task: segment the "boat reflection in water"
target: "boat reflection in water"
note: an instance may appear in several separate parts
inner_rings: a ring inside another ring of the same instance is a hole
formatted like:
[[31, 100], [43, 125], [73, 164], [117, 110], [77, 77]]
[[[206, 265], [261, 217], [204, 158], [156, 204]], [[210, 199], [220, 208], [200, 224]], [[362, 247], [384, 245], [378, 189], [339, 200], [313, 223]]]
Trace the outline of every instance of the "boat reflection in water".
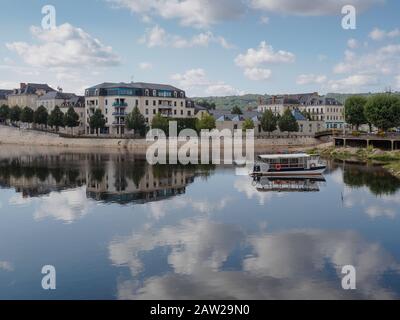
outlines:
[[280, 177], [262, 176], [254, 177], [253, 184], [258, 191], [263, 192], [319, 192], [321, 186], [326, 186], [326, 179], [321, 175], [317, 175], [315, 176], [290, 176]]

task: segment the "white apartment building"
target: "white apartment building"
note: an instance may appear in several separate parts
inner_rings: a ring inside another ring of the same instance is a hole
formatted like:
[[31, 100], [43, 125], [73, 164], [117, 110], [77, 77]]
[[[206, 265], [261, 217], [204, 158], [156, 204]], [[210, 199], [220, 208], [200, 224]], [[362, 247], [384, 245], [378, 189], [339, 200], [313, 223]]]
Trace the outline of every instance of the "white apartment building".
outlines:
[[94, 113], [96, 109], [100, 109], [107, 121], [106, 126], [100, 134], [113, 135], [121, 135], [128, 133], [125, 124], [126, 116], [137, 106], [150, 127], [153, 118], [158, 113], [165, 117], [178, 118], [192, 118], [196, 117], [196, 110], [193, 102], [187, 99], [184, 91], [175, 87], [169, 85], [145, 83], [105, 83], [86, 89], [85, 94], [85, 125], [87, 134], [94, 134], [94, 132], [89, 126], [89, 119]]

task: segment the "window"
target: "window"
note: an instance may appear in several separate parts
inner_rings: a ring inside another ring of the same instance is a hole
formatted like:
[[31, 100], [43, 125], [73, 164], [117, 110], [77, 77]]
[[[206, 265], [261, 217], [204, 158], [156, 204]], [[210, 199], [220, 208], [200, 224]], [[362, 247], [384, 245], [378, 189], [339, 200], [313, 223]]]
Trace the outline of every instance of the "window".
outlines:
[[187, 114], [189, 115], [187, 116], [191, 116], [191, 111], [189, 110]]
[[177, 110], [174, 110], [174, 115], [178, 114], [177, 113]]
[[147, 88], [145, 91], [145, 96], [149, 96], [149, 90]]
[[175, 108], [177, 106], [177, 102], [175, 100], [174, 104]]
[[181, 115], [183, 115], [183, 110], [181, 110]]
[[154, 99], [153, 104], [153, 106], [156, 106], [156, 101]]
[[108, 105], [108, 101], [109, 100], [105, 99], [105, 103], [106, 107]]
[[147, 108], [145, 111], [146, 116], [147, 115], [149, 114], [149, 110]]
[[183, 102], [181, 102], [181, 107], [183, 107]]
[[153, 113], [155, 116], [156, 112], [156, 109], [153, 109]]
[[174, 96], [176, 99], [178, 95], [176, 91], [174, 91]]
[[146, 100], [145, 103], [146, 106], [150, 105], [149, 104], [149, 100]]
[[153, 96], [157, 96], [157, 94], [156, 90], [153, 90]]

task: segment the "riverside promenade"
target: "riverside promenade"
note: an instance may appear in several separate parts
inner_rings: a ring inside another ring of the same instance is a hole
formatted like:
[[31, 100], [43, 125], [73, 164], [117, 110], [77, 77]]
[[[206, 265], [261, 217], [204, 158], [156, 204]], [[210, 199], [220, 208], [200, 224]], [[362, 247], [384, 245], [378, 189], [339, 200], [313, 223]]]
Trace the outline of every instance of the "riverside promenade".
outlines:
[[366, 148], [370, 146], [380, 149], [393, 151], [396, 150], [400, 150], [400, 134], [388, 134], [383, 137], [373, 134], [363, 134], [365, 135], [356, 136], [348, 135], [338, 136], [334, 137], [335, 146], [340, 147], [357, 147]]

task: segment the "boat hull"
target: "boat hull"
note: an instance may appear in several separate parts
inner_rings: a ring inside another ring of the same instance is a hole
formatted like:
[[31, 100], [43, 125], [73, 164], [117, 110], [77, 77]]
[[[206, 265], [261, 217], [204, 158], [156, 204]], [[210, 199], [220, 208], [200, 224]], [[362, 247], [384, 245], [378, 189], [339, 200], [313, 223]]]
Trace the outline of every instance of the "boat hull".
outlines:
[[276, 171], [267, 171], [253, 172], [249, 175], [256, 176], [314, 176], [323, 174], [326, 170], [326, 167], [318, 167], [314, 168], [301, 170], [300, 169], [288, 170], [284, 170], [284, 169], [279, 171], [275, 170]]

